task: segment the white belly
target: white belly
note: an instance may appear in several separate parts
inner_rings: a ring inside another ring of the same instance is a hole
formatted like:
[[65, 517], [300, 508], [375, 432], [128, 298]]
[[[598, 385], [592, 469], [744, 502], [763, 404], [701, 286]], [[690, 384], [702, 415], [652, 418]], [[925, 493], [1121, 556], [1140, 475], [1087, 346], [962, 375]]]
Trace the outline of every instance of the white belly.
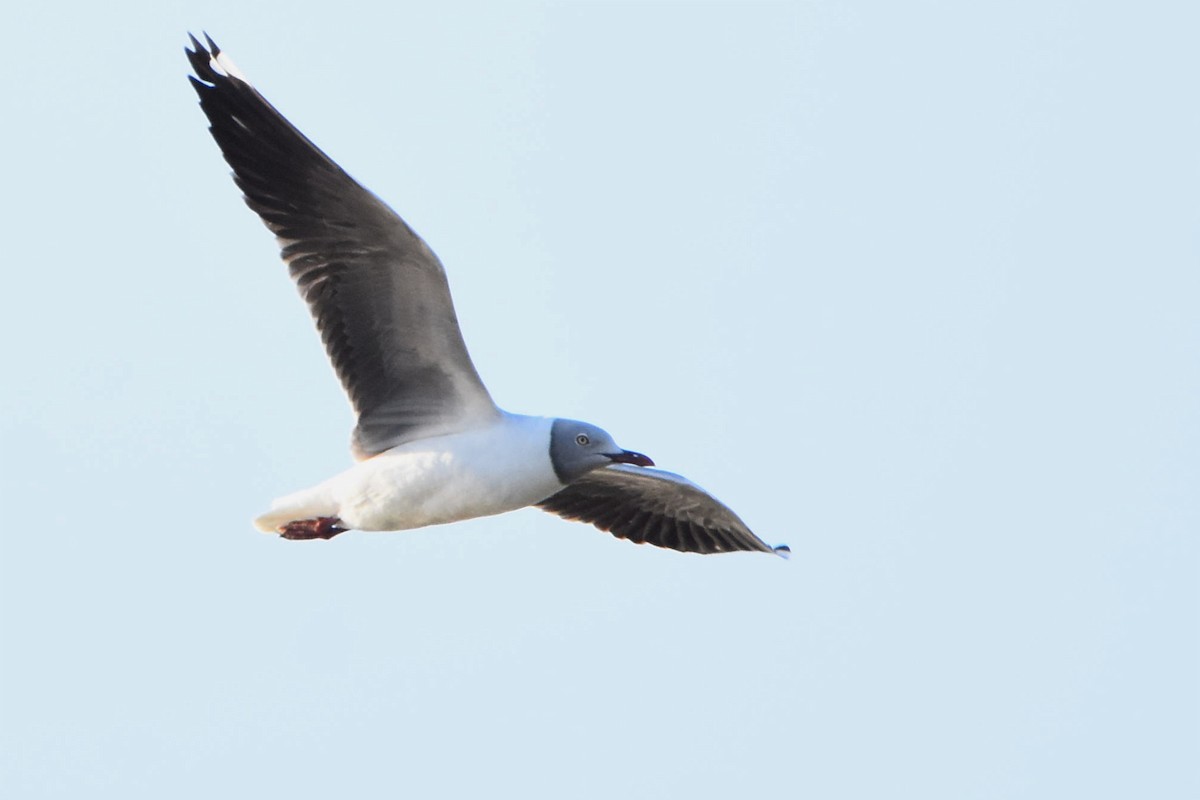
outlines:
[[335, 515], [349, 528], [369, 531], [402, 530], [507, 512], [539, 501], [563, 488], [552, 468], [549, 453], [551, 419], [505, 415], [501, 423], [481, 429], [405, 444], [362, 462], [314, 488], [277, 500], [270, 512], [255, 522], [269, 531], [292, 520]]

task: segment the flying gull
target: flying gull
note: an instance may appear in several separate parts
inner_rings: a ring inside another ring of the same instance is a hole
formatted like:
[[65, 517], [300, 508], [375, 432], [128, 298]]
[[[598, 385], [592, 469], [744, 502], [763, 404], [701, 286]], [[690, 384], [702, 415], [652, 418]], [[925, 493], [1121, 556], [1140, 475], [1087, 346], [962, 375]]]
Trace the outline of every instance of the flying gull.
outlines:
[[787, 545], [773, 547], [760, 540], [732, 510], [683, 477], [656, 469], [648, 456], [620, 448], [605, 430], [576, 420], [510, 414], [496, 406], [473, 366], [458, 325], [444, 269], [433, 251], [396, 213], [348, 175], [268, 103], [210, 38], [206, 48], [193, 36], [188, 56], [196, 76], [189, 76], [216, 140], [248, 205], [277, 237], [283, 258], [318, 327], [324, 345], [358, 418], [351, 442], [356, 465], [323, 483], [276, 500], [255, 522], [256, 528], [291, 539], [328, 539], [347, 530], [380, 531], [403, 530], [496, 514], [534, 505], [565, 518], [586, 522], [629, 541], [696, 553], [755, 551], [788, 555]]

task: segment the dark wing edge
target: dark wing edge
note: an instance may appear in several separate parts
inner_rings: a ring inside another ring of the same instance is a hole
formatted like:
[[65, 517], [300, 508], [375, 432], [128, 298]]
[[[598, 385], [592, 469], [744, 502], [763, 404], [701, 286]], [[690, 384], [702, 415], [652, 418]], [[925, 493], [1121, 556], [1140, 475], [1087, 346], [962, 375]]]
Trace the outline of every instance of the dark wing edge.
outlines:
[[702, 489], [681, 476], [660, 470], [622, 465], [612, 465], [589, 473], [536, 505], [544, 510], [570, 520], [588, 523], [621, 539], [684, 552], [707, 554], [746, 551], [773, 553], [785, 558], [791, 554], [788, 545], [772, 546], [759, 539], [733, 511]]
[[499, 414], [471, 361], [457, 321], [445, 273], [437, 257], [395, 212], [351, 177], [276, 110], [239, 72], [206, 33], [207, 47], [189, 33], [193, 48], [184, 50], [196, 75], [188, 76], [218, 144], [248, 205], [280, 241], [282, 256], [309, 307], [333, 366], [359, 418], [354, 438], [355, 455], [363, 459], [414, 437], [455, 430], [462, 419]]

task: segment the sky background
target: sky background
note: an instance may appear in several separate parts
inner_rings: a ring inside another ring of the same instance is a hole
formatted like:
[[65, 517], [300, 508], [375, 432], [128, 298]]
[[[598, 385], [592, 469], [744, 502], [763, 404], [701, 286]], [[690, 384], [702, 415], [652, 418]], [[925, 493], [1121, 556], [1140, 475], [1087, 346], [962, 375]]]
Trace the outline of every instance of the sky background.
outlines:
[[[775, 5], [117, 2], [24, 4], [5, 11], [5, 68], [0, 74], [5, 289], [0, 430], [0, 794], [10, 798], [414, 797], [631, 798], [1194, 798], [1200, 795], [1200, 138], [1198, 8], [1191, 2], [813, 2]], [[511, 411], [588, 419], [723, 498], [767, 541], [792, 545], [791, 561], [750, 554], [700, 557], [636, 546], [533, 510], [436, 529], [292, 543], [255, 533], [249, 521], [273, 499], [344, 469], [352, 417], [269, 234], [240, 201], [186, 79], [186, 31], [208, 31], [285, 115], [420, 231], [446, 264], [468, 346], [495, 399]]]

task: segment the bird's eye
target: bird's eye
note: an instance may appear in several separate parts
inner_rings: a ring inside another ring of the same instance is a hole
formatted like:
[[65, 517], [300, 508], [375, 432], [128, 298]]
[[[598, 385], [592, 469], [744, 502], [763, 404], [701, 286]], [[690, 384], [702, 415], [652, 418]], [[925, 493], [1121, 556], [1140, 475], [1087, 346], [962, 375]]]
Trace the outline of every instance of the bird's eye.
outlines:
[[587, 446], [590, 442], [590, 438], [585, 434], [581, 433], [576, 436], [576, 441], [578, 445], [583, 446]]

